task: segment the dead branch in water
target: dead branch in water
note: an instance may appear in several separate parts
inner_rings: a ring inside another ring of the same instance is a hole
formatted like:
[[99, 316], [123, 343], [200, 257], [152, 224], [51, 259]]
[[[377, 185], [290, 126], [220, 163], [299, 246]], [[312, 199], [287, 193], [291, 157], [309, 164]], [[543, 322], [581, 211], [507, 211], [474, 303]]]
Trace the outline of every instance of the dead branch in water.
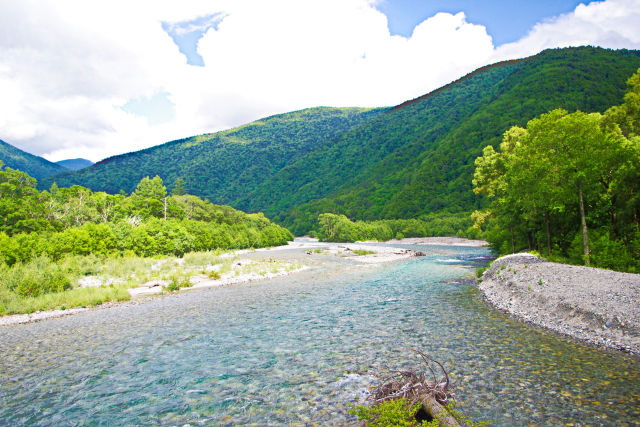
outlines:
[[[423, 409], [433, 418], [439, 420], [441, 426], [460, 426], [457, 420], [449, 414], [445, 407], [456, 395], [450, 390], [451, 382], [447, 371], [442, 364], [418, 349], [412, 348], [415, 353], [421, 357], [426, 369], [418, 370], [401, 370], [391, 371], [392, 375], [383, 380], [383, 384], [373, 389], [368, 399], [372, 404], [376, 405], [389, 400], [403, 398], [412, 406], [420, 402]], [[438, 378], [436, 372], [440, 372], [442, 377]], [[426, 378], [428, 372], [431, 379]]]

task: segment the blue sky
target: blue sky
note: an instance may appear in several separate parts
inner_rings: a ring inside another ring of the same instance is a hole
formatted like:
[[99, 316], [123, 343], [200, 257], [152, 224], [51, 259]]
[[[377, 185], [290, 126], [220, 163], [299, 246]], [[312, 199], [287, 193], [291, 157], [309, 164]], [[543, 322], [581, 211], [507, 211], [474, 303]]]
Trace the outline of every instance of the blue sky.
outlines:
[[391, 33], [406, 36], [410, 36], [415, 26], [427, 18], [441, 12], [457, 13], [461, 11], [465, 13], [469, 22], [484, 25], [493, 39], [496, 46], [515, 41], [526, 35], [535, 24], [549, 18], [573, 11], [578, 4], [590, 1], [562, 0], [416, 0], [384, 0], [375, 7], [387, 16]]

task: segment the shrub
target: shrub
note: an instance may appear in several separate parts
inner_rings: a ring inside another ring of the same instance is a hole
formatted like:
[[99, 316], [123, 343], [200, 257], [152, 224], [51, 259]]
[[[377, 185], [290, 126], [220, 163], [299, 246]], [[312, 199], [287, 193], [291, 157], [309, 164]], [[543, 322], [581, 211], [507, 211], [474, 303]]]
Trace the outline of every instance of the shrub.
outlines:
[[60, 292], [71, 288], [71, 281], [60, 266], [50, 262], [49, 258], [45, 256], [40, 256], [25, 264], [16, 264], [11, 268], [6, 270], [0, 279], [0, 286], [1, 286], [21, 296], [28, 297], [33, 297], [52, 292]]
[[171, 291], [176, 291], [182, 288], [188, 287], [192, 286], [189, 275], [183, 275], [175, 274], [170, 277], [170, 282], [165, 288], [166, 290]]
[[[415, 415], [421, 407], [419, 403], [412, 406], [407, 402], [405, 398], [399, 398], [385, 401], [376, 405], [370, 406], [359, 406], [349, 409], [349, 413], [356, 416], [362, 421], [366, 421], [368, 426], [381, 427], [404, 426], [408, 427], [417, 425]], [[422, 425], [431, 425], [422, 423]]]

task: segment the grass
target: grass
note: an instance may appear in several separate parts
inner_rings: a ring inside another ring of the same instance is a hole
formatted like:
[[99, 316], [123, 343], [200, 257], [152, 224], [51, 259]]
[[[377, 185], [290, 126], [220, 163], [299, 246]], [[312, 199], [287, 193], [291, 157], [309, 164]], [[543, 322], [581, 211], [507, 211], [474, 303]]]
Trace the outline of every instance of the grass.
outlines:
[[221, 274], [216, 270], [210, 270], [207, 274], [207, 275], [210, 279], [217, 280], [221, 278]]
[[168, 291], [176, 291], [182, 288], [191, 287], [192, 285], [191, 280], [191, 275], [187, 273], [181, 272], [183, 273], [175, 273], [171, 276], [169, 284], [164, 288]]
[[125, 301], [131, 299], [126, 286], [120, 285], [108, 286], [72, 289], [59, 292], [43, 294], [35, 297], [24, 297], [8, 291], [5, 289], [0, 289], [0, 315], [18, 314], [57, 309], [95, 306], [110, 301]]
[[[160, 256], [151, 258], [144, 258], [136, 256], [102, 257], [93, 255], [83, 256], [70, 256], [54, 263], [43, 255], [23, 264], [18, 263], [11, 267], [0, 264], [0, 315], [6, 315], [67, 308], [95, 306], [110, 301], [121, 301], [131, 299], [127, 289], [152, 280], [164, 280], [169, 282], [165, 288], [169, 292], [192, 286], [190, 277], [200, 274], [205, 275], [212, 279], [219, 279], [224, 275], [233, 274], [237, 275], [253, 273], [264, 276], [270, 273], [286, 272], [301, 268], [303, 264], [269, 260], [257, 261], [243, 260], [239, 264], [235, 258], [221, 256], [223, 251], [191, 252], [182, 258]], [[81, 287], [81, 281], [90, 275], [93, 280], [103, 283], [99, 286]]]
[[223, 252], [220, 250], [213, 251], [199, 252], [194, 252], [188, 253], [183, 256], [183, 261], [186, 266], [206, 267], [204, 266], [219, 264], [223, 262], [223, 259], [219, 258]]
[[374, 251], [361, 249], [357, 249], [352, 251], [354, 255], [361, 256], [369, 255], [371, 254], [375, 254], [376, 252]]

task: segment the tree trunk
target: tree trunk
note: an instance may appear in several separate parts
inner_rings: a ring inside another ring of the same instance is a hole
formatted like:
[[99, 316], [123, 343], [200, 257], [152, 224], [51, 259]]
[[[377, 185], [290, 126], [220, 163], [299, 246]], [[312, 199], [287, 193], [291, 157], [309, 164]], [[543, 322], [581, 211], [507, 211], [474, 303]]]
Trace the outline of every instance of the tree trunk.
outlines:
[[512, 253], [515, 253], [515, 246], [514, 235], [513, 226], [510, 226], [511, 237], [512, 249]]
[[426, 395], [421, 401], [423, 409], [430, 414], [433, 418], [438, 420], [440, 426], [445, 427], [461, 427], [461, 424], [439, 403], [436, 400], [432, 395]]
[[551, 241], [550, 222], [549, 214], [547, 211], [545, 214], [546, 231], [547, 239], [548, 255], [551, 255], [552, 251], [551, 246]]
[[579, 183], [578, 188], [579, 202], [581, 221], [582, 226], [583, 242], [585, 261], [585, 265], [588, 266], [590, 265], [590, 254], [588, 240], [588, 232], [586, 223], [586, 219], [584, 207], [583, 195], [581, 186]]

